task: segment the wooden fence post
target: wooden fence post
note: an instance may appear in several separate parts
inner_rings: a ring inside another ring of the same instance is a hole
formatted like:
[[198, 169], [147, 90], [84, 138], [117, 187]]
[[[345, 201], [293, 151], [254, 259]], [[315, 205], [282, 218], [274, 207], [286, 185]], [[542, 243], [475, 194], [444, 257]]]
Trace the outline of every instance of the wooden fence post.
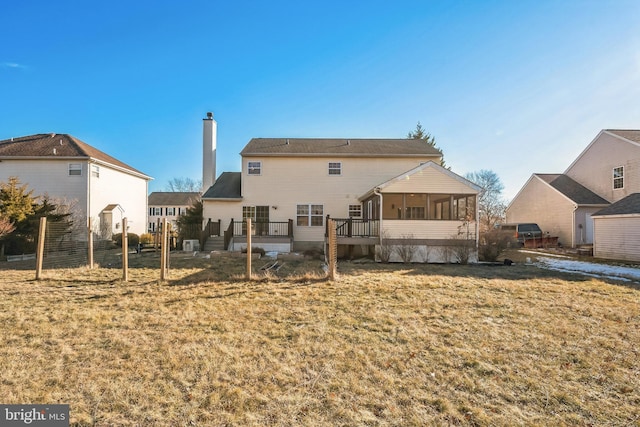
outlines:
[[247, 280], [252, 280], [252, 257], [252, 253], [251, 230], [251, 218], [247, 218], [247, 230], [246, 234], [247, 246], [247, 269], [246, 276]]
[[163, 217], [162, 222], [162, 236], [160, 240], [161, 244], [161, 263], [160, 270], [161, 268], [160, 277], [161, 281], [166, 279], [166, 264], [167, 242], [167, 219]]
[[93, 239], [92, 224], [92, 220], [89, 216], [88, 221], [88, 233], [87, 237], [88, 247], [88, 265], [89, 269], [93, 269], [94, 262], [93, 257]]
[[46, 217], [41, 217], [40, 219], [38, 240], [37, 251], [36, 274], [36, 280], [41, 280], [44, 251], [46, 231]]
[[335, 280], [337, 272], [337, 232], [335, 222], [333, 219], [328, 219], [328, 239], [329, 243], [328, 252], [329, 271], [328, 272], [330, 280]]
[[123, 275], [123, 281], [128, 281], [128, 242], [127, 221], [126, 217], [122, 219], [122, 253]]

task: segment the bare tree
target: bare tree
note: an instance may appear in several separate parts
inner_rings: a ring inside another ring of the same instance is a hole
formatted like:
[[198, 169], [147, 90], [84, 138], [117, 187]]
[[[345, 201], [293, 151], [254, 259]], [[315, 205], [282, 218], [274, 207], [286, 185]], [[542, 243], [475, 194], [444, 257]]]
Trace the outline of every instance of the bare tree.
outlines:
[[169, 181], [166, 187], [166, 191], [171, 192], [200, 192], [202, 185], [202, 180], [195, 180], [191, 178], [185, 177], [177, 177], [169, 180]]
[[466, 173], [465, 178], [473, 182], [483, 188], [478, 197], [479, 222], [480, 232], [487, 232], [494, 229], [496, 224], [501, 222], [505, 216], [506, 204], [502, 197], [502, 193], [504, 186], [496, 173], [490, 170], [481, 170], [476, 172]]

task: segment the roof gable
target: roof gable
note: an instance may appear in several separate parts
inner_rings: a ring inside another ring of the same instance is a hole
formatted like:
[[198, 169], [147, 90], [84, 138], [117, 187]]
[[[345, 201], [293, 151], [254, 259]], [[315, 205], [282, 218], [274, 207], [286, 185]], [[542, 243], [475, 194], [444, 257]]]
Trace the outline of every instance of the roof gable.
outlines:
[[565, 171], [565, 174], [571, 170], [590, 149], [592, 146], [598, 142], [602, 135], [606, 134], [635, 146], [640, 147], [640, 130], [624, 130], [606, 129], [602, 129], [598, 134], [580, 154], [576, 158], [569, 166]]
[[[436, 193], [441, 192], [448, 192], [457, 193], [468, 192], [479, 193], [483, 188], [461, 176], [443, 167], [432, 161], [429, 161], [418, 166], [377, 186], [376, 189], [385, 192], [393, 192], [397, 191], [402, 192], [419, 191], [423, 190]], [[446, 190], [440, 191], [443, 183], [442, 177], [444, 177]], [[438, 186], [432, 185], [437, 181]]]
[[533, 174], [538, 178], [573, 202], [579, 205], [608, 205], [609, 202], [566, 175], [562, 174]]
[[337, 157], [341, 156], [350, 157], [356, 156], [361, 157], [433, 157], [442, 158], [442, 152], [430, 145], [423, 140], [407, 139], [354, 139], [290, 138], [253, 138], [240, 153], [243, 156], [328, 156]]
[[143, 173], [132, 167], [70, 135], [50, 133], [51, 134], [40, 134], [8, 139], [0, 141], [0, 158], [11, 159], [50, 159], [63, 158], [92, 159], [139, 175], [143, 175], [148, 179], [150, 178]]

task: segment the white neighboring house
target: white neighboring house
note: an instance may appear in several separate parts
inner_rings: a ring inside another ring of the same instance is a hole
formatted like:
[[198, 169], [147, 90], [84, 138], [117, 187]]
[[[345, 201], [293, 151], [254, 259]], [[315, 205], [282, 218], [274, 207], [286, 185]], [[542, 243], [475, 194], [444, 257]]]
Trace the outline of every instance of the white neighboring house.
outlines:
[[[414, 261], [455, 261], [452, 249], [463, 242], [472, 250], [468, 261], [477, 261], [477, 195], [481, 188], [441, 166], [442, 153], [422, 140], [393, 139], [254, 138], [242, 149], [242, 172], [223, 172], [202, 196], [204, 221], [219, 221], [226, 249], [238, 251], [246, 247], [246, 219], [252, 219], [252, 243], [265, 249], [283, 252], [313, 250], [323, 250], [326, 240], [327, 217], [336, 220], [339, 250], [350, 255], [371, 254], [374, 248], [384, 246], [411, 246], [415, 252]], [[205, 135], [210, 135], [212, 116], [204, 120]], [[216, 146], [205, 138], [205, 147]], [[396, 253], [391, 260], [397, 260]]]
[[50, 133], [13, 138], [0, 141], [0, 180], [5, 182], [11, 177], [17, 177], [21, 184], [26, 184], [35, 196], [47, 195], [53, 198], [64, 200], [74, 205], [77, 215], [91, 220], [92, 229], [103, 237], [122, 232], [122, 219], [127, 218], [129, 232], [139, 234], [145, 233], [147, 225], [147, 204], [148, 184], [151, 177], [70, 135]]
[[176, 221], [180, 215], [184, 214], [188, 208], [192, 207], [200, 198], [201, 194], [198, 192], [152, 192], [148, 197], [148, 232], [152, 233], [159, 230], [158, 222], [166, 218], [174, 230], [176, 226]]

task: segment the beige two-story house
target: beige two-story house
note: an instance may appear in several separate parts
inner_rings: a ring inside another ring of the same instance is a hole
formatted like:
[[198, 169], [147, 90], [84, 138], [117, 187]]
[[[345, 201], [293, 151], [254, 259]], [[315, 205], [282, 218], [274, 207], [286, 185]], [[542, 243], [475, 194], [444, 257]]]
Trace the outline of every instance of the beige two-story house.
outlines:
[[507, 222], [537, 222], [543, 230], [560, 237], [560, 241], [567, 246], [593, 245], [594, 256], [606, 258], [640, 260], [640, 237], [640, 207], [634, 201], [640, 190], [640, 130], [625, 130], [607, 129], [601, 131], [562, 174], [533, 174], [507, 208]]
[[338, 229], [338, 243], [351, 253], [373, 253], [376, 247], [411, 242], [416, 248], [415, 261], [450, 261], [449, 245], [465, 240], [471, 242], [474, 249], [473, 259], [477, 259], [477, 220], [476, 197], [481, 188], [441, 166], [442, 154], [422, 140], [389, 139], [254, 138], [241, 150], [242, 172], [224, 172], [202, 196], [204, 221], [219, 221], [226, 235], [225, 247], [230, 250], [240, 250], [246, 246], [246, 219], [251, 217], [253, 224], [251, 231], [253, 244], [271, 250], [284, 252], [316, 249], [323, 250], [326, 240], [328, 219], [333, 219]]

